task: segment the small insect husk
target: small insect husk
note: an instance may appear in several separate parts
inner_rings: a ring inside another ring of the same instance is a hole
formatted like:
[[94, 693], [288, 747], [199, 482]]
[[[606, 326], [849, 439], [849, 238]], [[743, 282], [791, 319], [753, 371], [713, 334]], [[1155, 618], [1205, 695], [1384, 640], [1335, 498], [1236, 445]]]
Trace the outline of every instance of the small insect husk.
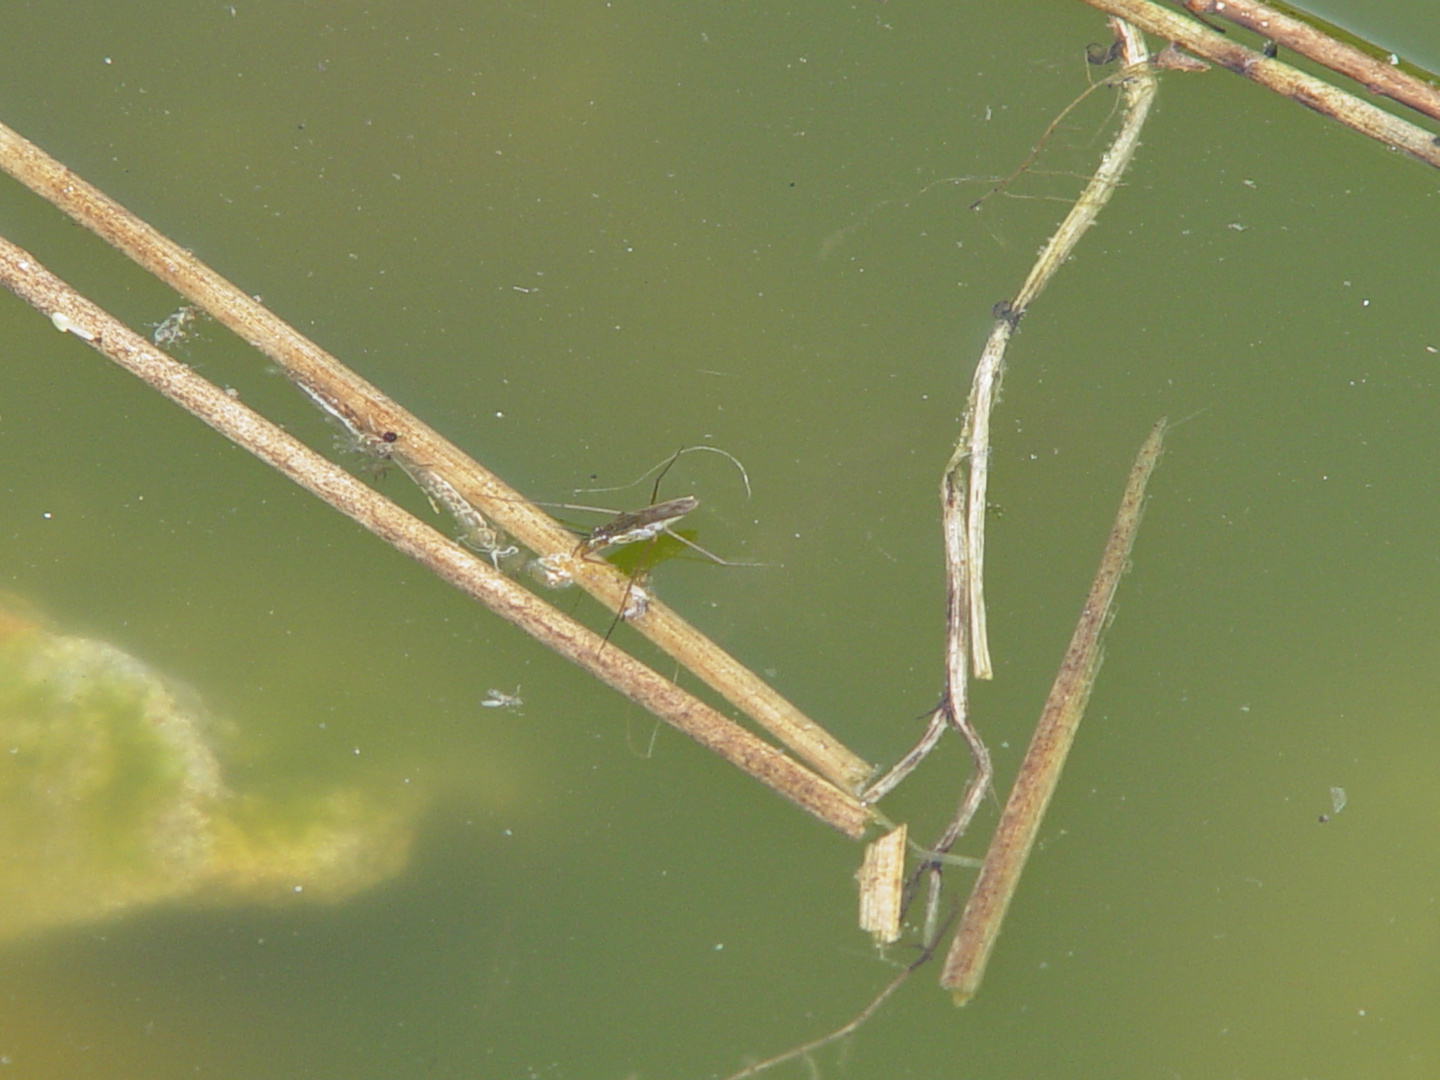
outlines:
[[437, 513], [443, 511], [449, 514], [459, 528], [458, 540], [465, 546], [488, 557], [498, 570], [502, 560], [518, 554], [518, 548], [506, 542], [504, 535], [487, 521], [485, 517], [446, 480], [433, 471], [407, 461], [402, 456], [395, 456], [397, 463], [426, 494]]
[[499, 690], [492, 688], [487, 691], [487, 697], [480, 702], [481, 707], [488, 708], [503, 708], [518, 710], [523, 704], [523, 700], [520, 696], [520, 686], [516, 685], [515, 694], [509, 694]]
[[533, 559], [527, 565], [528, 571], [532, 577], [546, 587], [553, 589], [564, 588], [574, 584], [574, 577], [570, 566], [574, 556], [561, 552]]
[[162, 348], [168, 348], [175, 344], [188, 341], [193, 331], [193, 326], [203, 313], [200, 308], [192, 304], [183, 304], [179, 309], [168, 316], [156, 327], [152, 335], [152, 341]]
[[648, 610], [650, 598], [643, 588], [637, 584], [631, 584], [621, 615], [622, 620], [630, 621], [643, 617]]

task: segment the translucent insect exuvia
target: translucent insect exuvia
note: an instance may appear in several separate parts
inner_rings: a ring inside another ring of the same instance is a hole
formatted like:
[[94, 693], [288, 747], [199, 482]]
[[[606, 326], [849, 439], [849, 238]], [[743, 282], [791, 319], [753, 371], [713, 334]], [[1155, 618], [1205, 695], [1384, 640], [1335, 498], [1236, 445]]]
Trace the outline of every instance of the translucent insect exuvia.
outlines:
[[487, 697], [480, 702], [481, 707], [490, 708], [500, 708], [517, 709], [524, 704], [520, 694], [521, 688], [518, 684], [513, 695], [492, 688], [487, 691]]

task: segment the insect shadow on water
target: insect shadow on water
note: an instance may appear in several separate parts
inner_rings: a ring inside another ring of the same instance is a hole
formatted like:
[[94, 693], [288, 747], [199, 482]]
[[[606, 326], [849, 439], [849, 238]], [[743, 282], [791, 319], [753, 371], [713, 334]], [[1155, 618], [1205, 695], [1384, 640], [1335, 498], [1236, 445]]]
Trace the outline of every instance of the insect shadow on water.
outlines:
[[629, 575], [625, 591], [602, 641], [601, 648], [607, 643], [619, 622], [642, 617], [648, 607], [649, 598], [645, 590], [650, 571], [659, 560], [680, 554], [686, 548], [721, 566], [759, 566], [767, 564], [726, 560], [700, 545], [673, 526], [699, 506], [699, 499], [691, 494], [658, 502], [660, 485], [674, 464], [686, 453], [701, 451], [718, 453], [730, 460], [740, 472], [748, 498], [751, 490], [748, 474], [739, 460], [725, 450], [707, 446], [684, 447], [631, 483], [615, 487], [579, 489], [580, 494], [623, 490], [642, 482], [655, 472], [649, 505], [633, 511], [618, 512], [601, 507], [561, 504], [565, 510], [613, 514], [612, 519], [595, 527], [578, 542], [572, 557], [586, 559], [612, 549], [622, 549], [604, 558]]

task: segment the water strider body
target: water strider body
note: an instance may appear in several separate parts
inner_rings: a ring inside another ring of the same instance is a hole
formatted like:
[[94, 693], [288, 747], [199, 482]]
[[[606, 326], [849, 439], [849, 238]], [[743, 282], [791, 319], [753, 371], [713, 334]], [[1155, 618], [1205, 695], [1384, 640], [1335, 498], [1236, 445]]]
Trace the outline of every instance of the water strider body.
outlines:
[[695, 496], [684, 496], [651, 505], [635, 511], [618, 514], [610, 521], [596, 527], [578, 544], [577, 553], [581, 558], [606, 548], [656, 538], [661, 532], [668, 532], [671, 526], [698, 507], [699, 501]]

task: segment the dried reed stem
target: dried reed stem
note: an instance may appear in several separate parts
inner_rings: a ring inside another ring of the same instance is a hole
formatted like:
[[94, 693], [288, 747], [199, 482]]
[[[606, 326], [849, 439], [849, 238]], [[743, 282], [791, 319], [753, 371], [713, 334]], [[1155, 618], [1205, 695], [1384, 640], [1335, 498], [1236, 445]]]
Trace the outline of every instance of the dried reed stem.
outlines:
[[978, 989], [990, 953], [1070, 749], [1102, 659], [1100, 640], [1109, 618], [1118, 581], [1127, 566], [1144, 503], [1145, 487], [1160, 456], [1165, 420], [1156, 424], [1136, 458], [1100, 566], [999, 822], [944, 965], [940, 986], [951, 991], [957, 1004], [965, 1004]]
[[1358, 82], [1372, 93], [1387, 97], [1440, 121], [1440, 89], [1386, 61], [1333, 37], [1317, 27], [1255, 0], [1184, 0], [1184, 6], [1193, 13], [1223, 18], [1269, 39], [1277, 45], [1307, 57]]
[[1431, 166], [1440, 167], [1440, 142], [1433, 133], [1399, 118], [1328, 83], [1239, 44], [1189, 18], [1147, 0], [1085, 0], [1092, 6], [1124, 19], [1203, 58], [1209, 60], [1316, 111], [1326, 115], [1390, 147], [1401, 149]]
[[[440, 479], [462, 498], [541, 557], [562, 558], [571, 577], [614, 612], [625, 601], [628, 578], [604, 561], [570, 558], [576, 538], [527, 499], [226, 279], [13, 131], [0, 124], [0, 168], [123, 252], [267, 355], [320, 404], [369, 441], [385, 440], [401, 459]], [[748, 669], [661, 603], [651, 602], [646, 613], [632, 620], [633, 626], [846, 792], [857, 792], [875, 770]]]
[[871, 816], [859, 802], [618, 649], [601, 649], [599, 636], [494, 569], [487, 561], [455, 544], [160, 350], [68, 287], [24, 251], [0, 237], [0, 282], [53, 320], [57, 328], [71, 332], [282, 473], [549, 647], [844, 834], [858, 839]]

